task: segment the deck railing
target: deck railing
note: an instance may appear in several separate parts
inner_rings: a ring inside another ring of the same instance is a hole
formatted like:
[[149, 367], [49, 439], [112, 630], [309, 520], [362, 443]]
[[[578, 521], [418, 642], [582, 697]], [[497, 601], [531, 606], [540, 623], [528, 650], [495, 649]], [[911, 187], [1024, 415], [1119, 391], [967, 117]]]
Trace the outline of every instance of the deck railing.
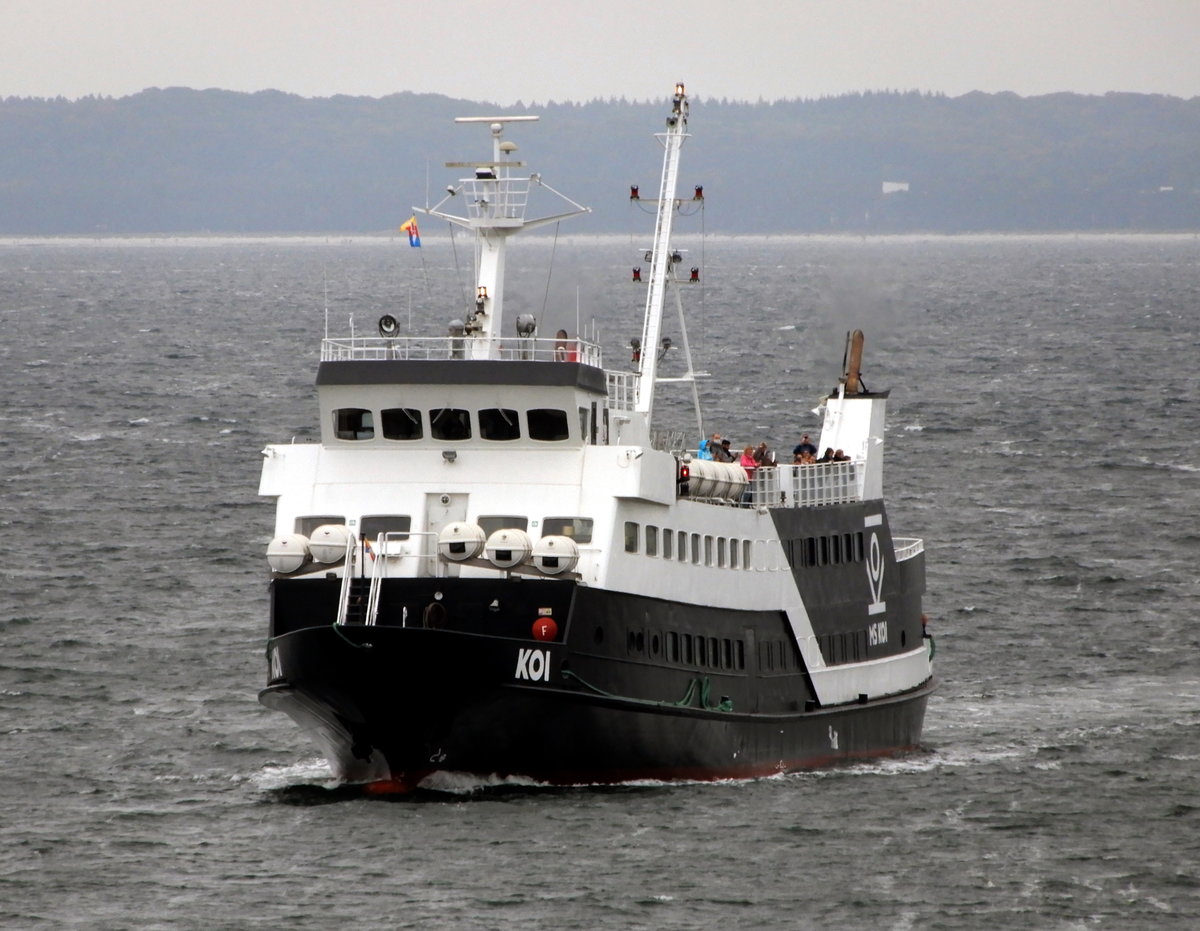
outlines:
[[465, 180], [463, 189], [469, 218], [479, 220], [520, 220], [524, 216], [530, 189], [530, 178], [509, 176], [500, 178], [480, 177]]
[[607, 406], [612, 409], [629, 411], [633, 409], [636, 399], [637, 373], [611, 370], [606, 372], [607, 380]]
[[842, 503], [862, 500], [866, 463], [858, 460], [836, 462], [777, 466], [756, 469], [743, 502], [753, 506], [784, 507], [803, 507]]
[[[477, 341], [466, 337], [405, 337], [349, 336], [345, 337], [327, 337], [322, 342], [321, 361], [452, 360], [479, 358]], [[580, 339], [561, 340], [549, 338], [494, 339], [489, 358], [507, 361], [575, 361], [602, 368], [602, 357], [599, 345]]]

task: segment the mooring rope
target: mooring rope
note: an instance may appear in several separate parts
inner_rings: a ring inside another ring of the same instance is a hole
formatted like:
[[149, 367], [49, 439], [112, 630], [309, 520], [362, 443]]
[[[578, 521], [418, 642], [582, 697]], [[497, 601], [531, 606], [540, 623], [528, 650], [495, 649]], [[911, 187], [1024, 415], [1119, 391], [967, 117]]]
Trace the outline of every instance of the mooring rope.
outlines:
[[707, 676], [691, 678], [684, 696], [676, 701], [633, 698], [612, 693], [590, 683], [569, 669], [564, 669], [562, 673], [564, 677], [573, 679], [585, 687], [601, 695], [623, 701], [662, 707], [690, 707], [699, 689], [700, 707], [706, 710], [733, 711], [733, 701], [727, 698], [714, 705], [710, 701], [711, 682]]

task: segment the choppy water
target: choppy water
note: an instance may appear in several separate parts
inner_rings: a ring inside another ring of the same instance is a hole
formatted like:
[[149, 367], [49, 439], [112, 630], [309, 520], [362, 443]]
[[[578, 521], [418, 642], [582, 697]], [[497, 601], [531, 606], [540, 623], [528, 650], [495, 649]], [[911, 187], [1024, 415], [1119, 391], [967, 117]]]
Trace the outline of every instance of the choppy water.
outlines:
[[[927, 540], [930, 611], [942, 688], [929, 705], [925, 752], [897, 760], [749, 783], [563, 790], [467, 787], [390, 802], [333, 790], [302, 734], [254, 700], [263, 680], [269, 504], [255, 498], [260, 447], [315, 430], [313, 379], [324, 310], [365, 330], [386, 310], [434, 336], [452, 312], [427, 306], [460, 295], [451, 250], [427, 236], [424, 250], [373, 240], [0, 242], [0, 364], [4, 416], [0, 442], [0, 925], [18, 928], [700, 928], [1186, 928], [1200, 925], [1200, 528], [1200, 242], [1194, 237], [719, 240], [692, 244], [688, 264], [703, 258], [704, 282], [687, 294], [712, 430], [790, 447], [839, 372], [845, 330], [867, 330], [866, 383], [892, 389], [887, 483], [893, 528]], [[559, 243], [553, 280], [539, 270], [546, 243], [515, 255], [511, 303], [539, 314], [544, 332], [596, 318], [612, 364], [636, 329], [642, 293], [629, 283], [629, 243], [581, 238]], [[680, 404], [664, 397], [666, 417], [691, 429]]]

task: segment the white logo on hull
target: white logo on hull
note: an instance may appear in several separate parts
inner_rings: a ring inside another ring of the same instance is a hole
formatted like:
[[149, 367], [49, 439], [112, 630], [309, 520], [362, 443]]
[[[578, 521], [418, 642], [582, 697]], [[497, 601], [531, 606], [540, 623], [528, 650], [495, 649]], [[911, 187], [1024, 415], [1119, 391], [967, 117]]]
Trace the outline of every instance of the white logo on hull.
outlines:
[[546, 650], [519, 648], [514, 678], [519, 680], [542, 681], [549, 681], [550, 673], [550, 652]]
[[[866, 563], [869, 587], [872, 599], [868, 606], [868, 615], [874, 615], [882, 613], [886, 610], [886, 602], [882, 600], [882, 589], [885, 565], [877, 531], [871, 531]], [[864, 519], [864, 527], [879, 527], [882, 523], [882, 515], [867, 515]]]

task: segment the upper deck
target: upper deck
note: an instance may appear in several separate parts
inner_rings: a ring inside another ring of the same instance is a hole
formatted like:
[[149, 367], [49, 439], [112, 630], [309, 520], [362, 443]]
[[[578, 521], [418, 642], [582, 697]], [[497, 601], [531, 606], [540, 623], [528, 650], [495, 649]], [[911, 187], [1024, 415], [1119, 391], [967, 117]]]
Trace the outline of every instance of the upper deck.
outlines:
[[321, 343], [321, 362], [364, 361], [446, 361], [485, 358], [504, 361], [577, 362], [599, 368], [604, 367], [600, 346], [584, 339], [559, 339], [528, 337], [489, 340], [486, 353], [468, 351], [468, 342], [473, 350], [480, 345], [480, 338], [455, 335], [444, 337], [392, 337], [351, 335], [347, 337], [326, 337]]

